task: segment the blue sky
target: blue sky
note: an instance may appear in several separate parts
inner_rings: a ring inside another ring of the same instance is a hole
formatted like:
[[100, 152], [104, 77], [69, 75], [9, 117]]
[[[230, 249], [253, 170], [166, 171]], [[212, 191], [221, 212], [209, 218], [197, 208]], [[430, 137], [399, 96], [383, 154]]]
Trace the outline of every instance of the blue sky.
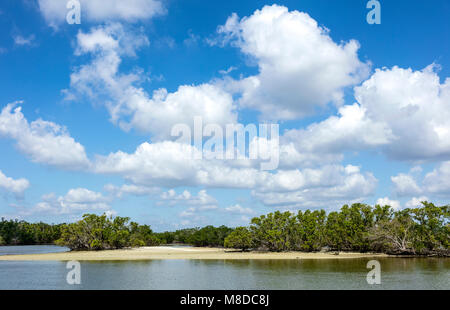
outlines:
[[[412, 207], [424, 199], [446, 204], [450, 195], [450, 100], [448, 18], [450, 7], [449, 1], [381, 1], [381, 25], [368, 25], [366, 1], [176, 1], [134, 0], [123, 10], [115, 0], [97, 7], [81, 1], [81, 25], [66, 24], [66, 0], [5, 0], [0, 5], [0, 149], [0, 215], [32, 221], [62, 222], [76, 220], [85, 212], [109, 212], [148, 224], [157, 230], [213, 224], [244, 225], [253, 216], [276, 210], [294, 210], [310, 208], [336, 209], [345, 202], [390, 203], [397, 208]], [[206, 122], [222, 125], [235, 122], [246, 124], [270, 121], [280, 124], [280, 167], [272, 172], [261, 171], [256, 163], [210, 162], [191, 162], [179, 157], [183, 148], [168, 138], [168, 130], [179, 121], [191, 124], [193, 115], [202, 115]], [[154, 94], [165, 88], [163, 99]]]

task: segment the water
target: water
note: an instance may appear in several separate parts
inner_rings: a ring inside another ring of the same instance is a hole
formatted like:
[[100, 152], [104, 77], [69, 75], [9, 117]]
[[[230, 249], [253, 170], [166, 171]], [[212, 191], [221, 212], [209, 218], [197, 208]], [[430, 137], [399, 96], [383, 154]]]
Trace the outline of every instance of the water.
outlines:
[[34, 245], [30, 246], [0, 246], [0, 256], [3, 255], [9, 255], [32, 254], [38, 254], [53, 253], [64, 252], [69, 251], [69, 249], [65, 247], [61, 247], [52, 245]]
[[[0, 289], [161, 289], [165, 290], [178, 289], [335, 289], [450, 289], [450, 258], [378, 258], [381, 265], [381, 285], [369, 285], [366, 280], [368, 259], [297, 260], [178, 260], [86, 262], [81, 262], [81, 285], [69, 285], [66, 281], [68, 270], [65, 262], [38, 262], [0, 261]], [[55, 251], [67, 250], [54, 247], [46, 250]]]

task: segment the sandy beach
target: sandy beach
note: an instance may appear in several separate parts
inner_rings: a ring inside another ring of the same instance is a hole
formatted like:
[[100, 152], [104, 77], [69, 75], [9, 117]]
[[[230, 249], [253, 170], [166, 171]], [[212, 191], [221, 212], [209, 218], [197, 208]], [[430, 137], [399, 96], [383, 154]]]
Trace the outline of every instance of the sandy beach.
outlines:
[[157, 247], [146, 247], [131, 249], [96, 251], [82, 251], [42, 254], [8, 255], [0, 256], [0, 261], [68, 261], [72, 260], [83, 261], [116, 261], [139, 260], [164, 260], [168, 259], [201, 260], [245, 260], [250, 259], [254, 260], [263, 259], [335, 259], [358, 258], [383, 257], [389, 256], [385, 254], [355, 253], [342, 252], [337, 255], [330, 253], [315, 253], [293, 252], [274, 253], [272, 252], [241, 252], [216, 248], [206, 248], [190, 247], [183, 248], [159, 246]]

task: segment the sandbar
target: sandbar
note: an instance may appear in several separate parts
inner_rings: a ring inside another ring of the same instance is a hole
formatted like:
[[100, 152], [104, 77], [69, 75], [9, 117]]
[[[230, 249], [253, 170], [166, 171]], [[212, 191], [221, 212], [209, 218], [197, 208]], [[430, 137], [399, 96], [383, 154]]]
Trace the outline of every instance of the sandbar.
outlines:
[[41, 254], [5, 255], [0, 256], [0, 261], [105, 261], [152, 260], [253, 260], [259, 260], [266, 259], [270, 260], [319, 259], [337, 259], [383, 257], [390, 257], [386, 254], [372, 253], [362, 253], [340, 252], [339, 254], [331, 252], [316, 252], [312, 253], [302, 252], [255, 252], [257, 251], [245, 252], [220, 248], [184, 247], [155, 246], [157, 247], [145, 247], [128, 249], [93, 251], [75, 251], [55, 253]]

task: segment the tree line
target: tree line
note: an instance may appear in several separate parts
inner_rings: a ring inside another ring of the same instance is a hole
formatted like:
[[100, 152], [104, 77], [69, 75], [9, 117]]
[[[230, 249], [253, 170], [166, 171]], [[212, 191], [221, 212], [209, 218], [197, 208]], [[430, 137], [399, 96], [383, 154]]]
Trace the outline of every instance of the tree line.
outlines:
[[225, 226], [216, 227], [208, 226], [201, 228], [195, 228], [183, 229], [172, 232], [154, 233], [149, 225], [140, 225], [135, 222], [130, 222], [129, 217], [109, 217], [105, 215], [85, 214], [80, 221], [74, 223], [51, 225], [43, 223], [29, 223], [22, 221], [0, 219], [0, 245], [26, 245], [55, 244], [68, 247], [72, 250], [94, 250], [117, 249], [128, 247], [153, 246], [164, 244], [178, 243], [203, 247], [223, 247], [225, 238], [234, 230]]
[[60, 238], [61, 233], [61, 229], [65, 224], [50, 225], [42, 222], [36, 223], [28, 223], [24, 221], [12, 220], [5, 220], [3, 217], [0, 222], [0, 245], [24, 245], [47, 244], [52, 244], [56, 240]]
[[389, 206], [378, 206], [373, 207], [363, 204], [344, 205], [339, 211], [331, 212], [327, 215], [324, 210], [306, 211], [300, 211], [296, 214], [289, 212], [276, 212], [251, 219], [250, 227], [238, 227], [225, 239], [224, 246], [228, 248], [235, 248], [244, 250], [253, 249], [262, 249], [270, 251], [304, 251], [309, 252], [325, 250], [336, 251], [375, 252], [394, 254], [433, 255], [450, 256], [450, 206], [438, 207], [431, 203], [423, 202], [421, 207], [396, 211]]
[[212, 226], [207, 226], [202, 228], [194, 228], [184, 229], [178, 230], [174, 232], [165, 232], [156, 234], [157, 238], [164, 244], [178, 243], [192, 245], [200, 247], [223, 247], [224, 245], [225, 238], [231, 234], [235, 230], [225, 226], [216, 227]]
[[2, 219], [0, 223], [0, 245], [55, 244], [68, 247], [73, 250], [97, 250], [179, 243], [203, 247], [224, 247], [244, 250], [287, 251], [342, 251], [375, 252], [395, 254], [430, 255], [450, 256], [450, 206], [439, 207], [424, 201], [421, 207], [396, 211], [390, 206], [371, 206], [364, 204], [345, 205], [338, 211], [327, 213], [323, 210], [288, 212], [275, 212], [253, 218], [247, 227], [230, 228], [225, 226], [182, 229], [172, 232], [154, 233], [149, 225], [140, 225], [126, 217], [109, 217], [102, 215], [87, 214], [79, 221], [74, 223], [53, 225], [42, 223], [31, 223]]

